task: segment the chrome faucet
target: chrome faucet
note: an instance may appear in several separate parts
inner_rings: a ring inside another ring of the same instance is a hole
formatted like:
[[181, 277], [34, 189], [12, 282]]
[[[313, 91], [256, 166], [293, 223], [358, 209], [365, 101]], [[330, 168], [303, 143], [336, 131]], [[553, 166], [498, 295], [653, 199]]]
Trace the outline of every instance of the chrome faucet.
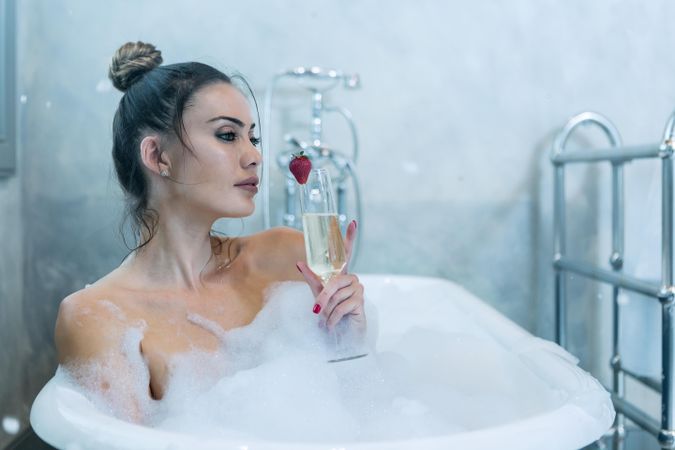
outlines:
[[[341, 71], [316, 67], [300, 67], [281, 73], [274, 77], [267, 90], [265, 98], [265, 142], [269, 142], [271, 119], [272, 96], [277, 83], [283, 78], [289, 77], [303, 82], [312, 95], [310, 134], [310, 142], [306, 142], [288, 134], [284, 136], [285, 150], [277, 154], [275, 159], [278, 167], [285, 175], [285, 199], [284, 212], [282, 221], [285, 226], [300, 228], [301, 224], [297, 206], [297, 187], [295, 179], [287, 168], [294, 153], [301, 151], [311, 160], [314, 167], [323, 167], [328, 169], [336, 187], [338, 218], [341, 230], [345, 233], [347, 218], [347, 196], [350, 183], [353, 187], [355, 195], [356, 218], [359, 223], [359, 231], [363, 230], [363, 220], [360, 190], [355, 166], [359, 149], [356, 128], [350, 112], [345, 108], [325, 105], [324, 93], [338, 86], [339, 82], [347, 89], [356, 89], [360, 87], [360, 80], [358, 74], [346, 74]], [[336, 113], [342, 116], [348, 124], [352, 137], [352, 149], [351, 156], [325, 145], [323, 139], [323, 113]], [[264, 204], [263, 215], [265, 229], [270, 227], [269, 183], [270, 155], [269, 150], [264, 152], [263, 173], [264, 190], [263, 194]], [[351, 261], [355, 261], [361, 233], [358, 233]]]

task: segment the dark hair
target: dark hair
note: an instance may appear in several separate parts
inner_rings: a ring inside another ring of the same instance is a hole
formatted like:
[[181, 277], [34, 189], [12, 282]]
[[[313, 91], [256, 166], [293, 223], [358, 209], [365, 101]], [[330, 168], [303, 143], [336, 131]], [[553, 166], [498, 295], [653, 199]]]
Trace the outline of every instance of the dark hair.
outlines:
[[[139, 148], [140, 142], [149, 130], [176, 137], [188, 152], [192, 150], [185, 140], [183, 113], [197, 90], [208, 85], [219, 82], [232, 84], [232, 79], [220, 71], [208, 65], [196, 62], [189, 62], [160, 66], [163, 60], [160, 51], [150, 44], [141, 42], [128, 42], [119, 48], [113, 57], [108, 76], [115, 87], [124, 93], [113, 120], [113, 141], [112, 154], [118, 180], [127, 197], [127, 218], [131, 218], [132, 231], [136, 239], [136, 245], [131, 251], [144, 247], [153, 237], [158, 220], [158, 212], [148, 208], [149, 183], [143, 171]], [[141, 243], [142, 231], [146, 231], [147, 239]], [[240, 79], [251, 89], [242, 77], [235, 76]]]

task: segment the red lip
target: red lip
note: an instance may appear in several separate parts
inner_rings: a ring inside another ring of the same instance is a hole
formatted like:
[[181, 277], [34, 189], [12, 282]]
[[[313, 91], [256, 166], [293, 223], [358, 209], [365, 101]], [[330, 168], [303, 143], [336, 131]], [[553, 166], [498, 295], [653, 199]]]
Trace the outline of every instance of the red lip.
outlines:
[[256, 187], [259, 183], [259, 179], [257, 176], [253, 176], [242, 181], [234, 185], [237, 186], [250, 185]]

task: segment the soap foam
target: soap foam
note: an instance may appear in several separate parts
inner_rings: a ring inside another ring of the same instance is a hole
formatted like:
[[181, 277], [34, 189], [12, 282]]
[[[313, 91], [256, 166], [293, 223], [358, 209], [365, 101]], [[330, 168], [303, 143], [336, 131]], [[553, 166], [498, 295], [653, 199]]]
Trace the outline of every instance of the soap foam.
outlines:
[[[163, 400], [145, 405], [146, 422], [155, 428], [215, 437], [267, 439], [277, 441], [370, 441], [434, 436], [498, 425], [536, 414], [565, 402], [565, 392], [553, 389], [490, 335], [474, 329], [470, 318], [448, 304], [431, 312], [441, 321], [444, 317], [458, 324], [457, 332], [415, 327], [401, 328], [395, 339], [383, 350], [376, 351], [378, 311], [366, 300], [368, 332], [365, 338], [352, 335], [346, 326], [331, 334], [319, 326], [320, 317], [310, 312], [314, 299], [307, 285], [299, 282], [278, 283], [268, 291], [263, 309], [248, 326], [225, 331], [218, 324], [196, 314], [190, 314], [188, 320], [210, 331], [222, 341], [221, 349], [214, 353], [194, 351], [177, 355], [171, 359], [171, 377]], [[142, 328], [131, 329], [125, 342], [130, 357], [142, 337]], [[367, 357], [336, 363], [327, 362], [338, 354], [349, 354], [369, 353]], [[139, 373], [137, 391], [148, 383], [147, 370], [145, 378]], [[102, 405], [107, 398], [98, 396], [96, 405], [114, 413], [115, 409]]]
[[145, 323], [142, 321], [124, 331], [121, 337], [121, 347], [111, 351], [94, 362], [84, 361], [72, 362], [66, 366], [58, 366], [57, 375], [63, 378], [64, 382], [82, 389], [84, 394], [102, 411], [127, 421], [142, 422], [153, 414], [156, 408], [155, 402], [149, 397], [149, 387], [150, 375], [140, 350], [140, 345], [145, 328]]

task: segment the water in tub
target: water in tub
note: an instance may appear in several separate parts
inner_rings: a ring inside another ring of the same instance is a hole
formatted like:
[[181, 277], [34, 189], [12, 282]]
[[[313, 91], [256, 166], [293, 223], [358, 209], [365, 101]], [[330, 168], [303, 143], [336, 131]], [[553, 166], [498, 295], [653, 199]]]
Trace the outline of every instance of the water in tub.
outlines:
[[[170, 369], [170, 380], [162, 401], [148, 400], [141, 408], [146, 416], [144, 422], [157, 428], [209, 436], [268, 439], [278, 441], [320, 441], [333, 439], [363, 441], [434, 436], [503, 424], [547, 410], [565, 402], [565, 392], [553, 389], [520, 361], [518, 356], [506, 350], [449, 301], [439, 301], [433, 291], [419, 292], [411, 299], [422, 312], [444, 322], [452, 321], [451, 332], [411, 326], [389, 338], [385, 346], [376, 345], [378, 312], [365, 298], [369, 329], [365, 345], [368, 357], [343, 362], [327, 363], [335, 353], [335, 338], [319, 326], [319, 317], [311, 312], [313, 297], [306, 283], [288, 282], [275, 285], [267, 294], [265, 306], [248, 326], [226, 331], [204, 317], [189, 314], [188, 319], [219, 337], [222, 345], [218, 353], [190, 352], [174, 356]], [[143, 337], [144, 323], [139, 323], [128, 330], [125, 342], [126, 352], [131, 356]], [[148, 376], [139, 354], [132, 364], [137, 372], [138, 385], [130, 388], [147, 395]], [[108, 412], [116, 411], [114, 400], [96, 392], [86, 392], [96, 405]], [[80, 378], [110, 368], [85, 366], [75, 367]], [[56, 375], [69, 380], [72, 374], [60, 367]], [[388, 316], [387, 320], [406, 323], [406, 319]], [[340, 343], [349, 343], [348, 332]], [[365, 349], [350, 349], [356, 353]]]

